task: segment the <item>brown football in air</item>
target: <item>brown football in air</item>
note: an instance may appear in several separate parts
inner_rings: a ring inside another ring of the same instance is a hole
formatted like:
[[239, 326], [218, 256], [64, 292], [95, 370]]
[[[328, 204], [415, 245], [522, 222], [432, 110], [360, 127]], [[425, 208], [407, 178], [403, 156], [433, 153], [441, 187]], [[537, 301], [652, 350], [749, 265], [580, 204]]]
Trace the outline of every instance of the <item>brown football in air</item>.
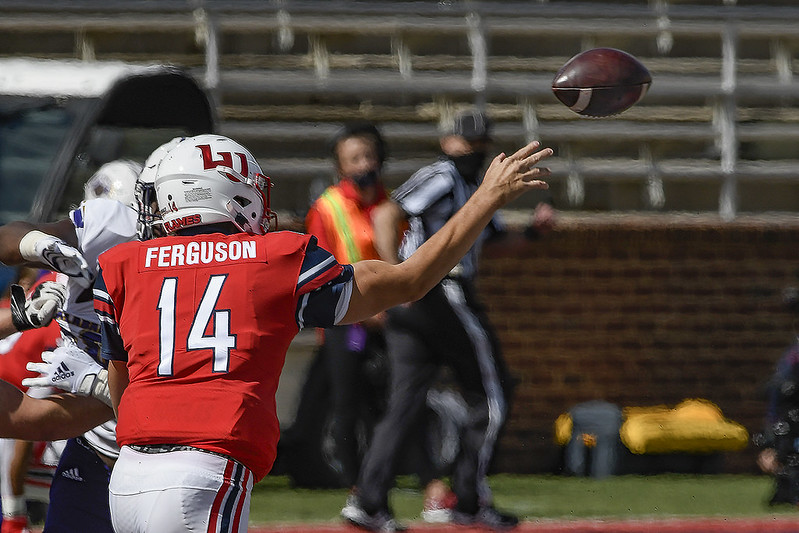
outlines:
[[637, 58], [626, 52], [612, 48], [595, 48], [583, 52], [573, 57], [560, 68], [552, 81], [552, 90], [558, 100], [575, 112], [581, 115], [595, 117], [604, 117], [621, 113], [642, 99], [653, 81], [648, 70]]

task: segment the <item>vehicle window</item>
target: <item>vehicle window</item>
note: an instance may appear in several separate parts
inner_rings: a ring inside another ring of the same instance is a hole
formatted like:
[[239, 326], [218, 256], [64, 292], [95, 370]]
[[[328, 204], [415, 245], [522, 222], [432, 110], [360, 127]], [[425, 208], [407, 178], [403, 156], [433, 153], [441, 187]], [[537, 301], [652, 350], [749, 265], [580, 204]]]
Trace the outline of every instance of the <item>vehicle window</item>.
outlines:
[[101, 165], [116, 159], [130, 159], [142, 164], [155, 148], [174, 137], [189, 135], [185, 130], [173, 128], [129, 128], [102, 126], [95, 126], [90, 133], [88, 142], [80, 149], [71, 168], [67, 184], [57, 209], [51, 218], [55, 220], [62, 218], [82, 201], [84, 194], [84, 184]]
[[36, 105], [10, 105], [6, 101], [0, 108], [0, 223], [27, 218], [37, 191], [73, 123], [73, 117], [66, 109], [52, 102]]

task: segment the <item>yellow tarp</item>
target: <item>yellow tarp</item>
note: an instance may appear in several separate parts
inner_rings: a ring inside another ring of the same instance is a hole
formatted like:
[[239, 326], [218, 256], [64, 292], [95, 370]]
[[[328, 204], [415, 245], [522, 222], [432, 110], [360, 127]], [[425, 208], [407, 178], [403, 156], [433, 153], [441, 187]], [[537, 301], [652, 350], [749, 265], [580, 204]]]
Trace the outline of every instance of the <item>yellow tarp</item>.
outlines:
[[621, 440], [630, 451], [637, 454], [692, 453], [708, 453], [724, 451], [736, 451], [746, 447], [749, 437], [747, 430], [741, 425], [725, 418], [718, 406], [707, 400], [699, 399], [689, 399], [682, 402], [672, 409], [661, 406], [649, 408], [629, 408], [624, 410], [624, 421], [620, 430]]
[[[743, 426], [724, 417], [719, 407], [705, 399], [687, 399], [673, 408], [662, 405], [647, 407], [628, 407], [623, 409], [623, 423], [620, 430], [621, 441], [632, 452], [636, 454], [693, 453], [709, 453], [727, 451], [736, 451], [746, 447], [749, 439], [748, 432]], [[559, 416], [555, 422], [555, 440], [558, 445], [564, 446], [570, 441], [572, 430], [572, 421], [568, 412]]]

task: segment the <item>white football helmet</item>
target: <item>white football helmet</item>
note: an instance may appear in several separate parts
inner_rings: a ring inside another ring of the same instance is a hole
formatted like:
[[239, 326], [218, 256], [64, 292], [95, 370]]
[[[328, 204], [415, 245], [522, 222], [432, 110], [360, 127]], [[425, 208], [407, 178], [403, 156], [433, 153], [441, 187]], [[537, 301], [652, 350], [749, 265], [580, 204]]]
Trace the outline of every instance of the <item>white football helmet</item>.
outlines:
[[139, 240], [149, 240], [157, 233], [160, 226], [160, 216], [158, 212], [154, 183], [159, 164], [168, 153], [187, 137], [176, 137], [156, 148], [147, 159], [136, 183], [135, 190], [138, 211], [137, 232]]
[[186, 227], [231, 222], [241, 231], [253, 234], [265, 234], [269, 228], [269, 221], [274, 215], [269, 207], [270, 179], [262, 174], [259, 164], [248, 150], [233, 140], [220, 135], [205, 134], [186, 139], [171, 150], [159, 164], [155, 179], [155, 188], [160, 214], [165, 231], [170, 233]]
[[96, 198], [110, 198], [130, 206], [136, 210], [137, 202], [135, 194], [135, 184], [143, 168], [139, 163], [129, 160], [121, 159], [109, 162], [101, 166], [89, 179], [84, 186], [84, 200], [90, 200]]

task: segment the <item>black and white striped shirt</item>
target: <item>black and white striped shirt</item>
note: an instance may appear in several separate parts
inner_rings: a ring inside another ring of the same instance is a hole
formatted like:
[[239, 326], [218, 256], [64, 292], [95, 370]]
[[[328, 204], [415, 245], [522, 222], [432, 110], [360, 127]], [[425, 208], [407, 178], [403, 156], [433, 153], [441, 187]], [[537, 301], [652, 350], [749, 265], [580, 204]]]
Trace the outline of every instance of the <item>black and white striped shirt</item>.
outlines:
[[[409, 227], [400, 246], [399, 255], [400, 260], [404, 260], [445, 224], [466, 202], [478, 187], [479, 183], [470, 183], [463, 179], [449, 159], [443, 158], [438, 161], [419, 170], [393, 192], [392, 198], [408, 216]], [[504, 229], [500, 217], [495, 215], [489, 225], [453, 271], [460, 277], [473, 280], [477, 272], [478, 258], [484, 240], [493, 233]]]

